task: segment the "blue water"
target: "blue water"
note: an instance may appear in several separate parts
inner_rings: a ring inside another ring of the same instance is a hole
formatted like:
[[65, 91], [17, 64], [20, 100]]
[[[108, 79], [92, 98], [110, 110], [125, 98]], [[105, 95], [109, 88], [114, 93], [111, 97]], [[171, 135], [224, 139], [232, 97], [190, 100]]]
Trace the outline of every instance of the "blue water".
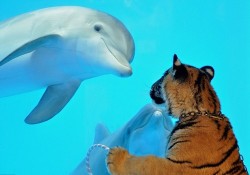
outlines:
[[88, 149], [93, 142], [95, 125], [99, 122], [105, 123], [110, 130], [114, 131], [124, 125], [143, 106], [151, 101], [149, 95], [150, 86], [158, 79], [167, 68], [171, 66], [173, 53], [177, 53], [182, 62], [196, 66], [211, 65], [215, 70], [215, 77], [212, 82], [222, 104], [222, 112], [228, 116], [231, 121], [240, 146], [240, 151], [244, 158], [246, 166], [250, 169], [250, 102], [250, 75], [249, 71], [250, 57], [250, 1], [246, 0], [233, 1], [223, 0], [207, 0], [203, 1], [193, 0], [180, 0], [176, 1], [168, 0], [153, 1], [149, 0], [125, 0], [121, 1], [113, 0], [45, 0], [36, 1], [24, 0], [20, 1], [14, 0], [0, 1], [0, 21], [22, 13], [46, 7], [64, 5], [78, 5], [97, 9], [108, 13], [120, 19], [127, 27], [133, 36], [136, 44], [136, 54], [132, 64], [133, 70], [133, 76], [126, 78], [122, 78], [111, 75], [107, 75], [84, 81], [71, 102], [51, 121], [36, 125], [28, 125], [24, 123], [24, 119], [41, 97], [44, 89], [9, 97], [0, 98], [0, 174], [33, 175], [62, 175], [70, 173], [84, 157]]

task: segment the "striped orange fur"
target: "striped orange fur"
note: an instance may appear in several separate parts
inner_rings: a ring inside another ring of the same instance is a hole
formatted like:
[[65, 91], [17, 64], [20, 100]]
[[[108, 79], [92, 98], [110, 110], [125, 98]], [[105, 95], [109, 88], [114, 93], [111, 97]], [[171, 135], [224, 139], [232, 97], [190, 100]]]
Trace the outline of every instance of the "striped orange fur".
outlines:
[[219, 100], [213, 88], [210, 83], [214, 76], [214, 71], [212, 67], [206, 66], [199, 69], [185, 64], [182, 64], [176, 55], [174, 55], [173, 66], [152, 86], [150, 94], [152, 99], [158, 104], [165, 103], [170, 115], [179, 119], [169, 137], [168, 143], [166, 146], [166, 158], [160, 158], [152, 155], [141, 157], [134, 156], [130, 154], [124, 148], [112, 148], [107, 158], [107, 162], [109, 170], [112, 175], [247, 175], [248, 173], [244, 165], [232, 127], [227, 117], [222, 114]]

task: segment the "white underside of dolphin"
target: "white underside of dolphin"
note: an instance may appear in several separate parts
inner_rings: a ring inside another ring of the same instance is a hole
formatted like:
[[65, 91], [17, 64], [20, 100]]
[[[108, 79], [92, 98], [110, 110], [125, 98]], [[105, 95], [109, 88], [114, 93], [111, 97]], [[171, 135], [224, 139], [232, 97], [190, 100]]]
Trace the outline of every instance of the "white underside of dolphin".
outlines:
[[[101, 124], [97, 125], [95, 139], [94, 143], [99, 144], [105, 145], [109, 147], [120, 146], [125, 148], [132, 154], [140, 156], [145, 155], [151, 154], [160, 157], [165, 157], [166, 146], [168, 138], [168, 136], [173, 128], [173, 124], [170, 117], [166, 114], [166, 109], [152, 104], [148, 104], [141, 109], [128, 123], [116, 132], [110, 134], [107, 128]], [[105, 161], [107, 152], [106, 150], [99, 148], [95, 148], [91, 153], [89, 158], [90, 162], [90, 167], [94, 175], [109, 175], [107, 170]], [[74, 171], [71, 175], [89, 175], [86, 169], [85, 158]]]
[[133, 74], [129, 63], [132, 61], [134, 54], [134, 44], [133, 39], [124, 25], [115, 18], [105, 13], [90, 9], [81, 7], [55, 7], [40, 10], [24, 14], [0, 23], [0, 97], [13, 95], [41, 88], [47, 88], [43, 96], [38, 104], [25, 120], [28, 123], [39, 123], [48, 120], [61, 111], [72, 97], [80, 85], [83, 80], [106, 74], [114, 74], [120, 76], [128, 76]]

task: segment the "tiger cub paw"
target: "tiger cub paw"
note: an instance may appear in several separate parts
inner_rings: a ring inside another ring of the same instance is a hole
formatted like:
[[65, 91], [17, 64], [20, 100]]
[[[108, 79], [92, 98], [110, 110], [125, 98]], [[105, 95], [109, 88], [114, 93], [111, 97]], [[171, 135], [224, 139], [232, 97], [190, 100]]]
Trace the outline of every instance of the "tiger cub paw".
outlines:
[[117, 148], [111, 148], [107, 156], [106, 162], [107, 162], [108, 169], [110, 173], [110, 174], [115, 175], [121, 175], [125, 173], [125, 167], [124, 169], [125, 163], [125, 162], [130, 156], [128, 152], [128, 151], [123, 148], [119, 147], [115, 147]]

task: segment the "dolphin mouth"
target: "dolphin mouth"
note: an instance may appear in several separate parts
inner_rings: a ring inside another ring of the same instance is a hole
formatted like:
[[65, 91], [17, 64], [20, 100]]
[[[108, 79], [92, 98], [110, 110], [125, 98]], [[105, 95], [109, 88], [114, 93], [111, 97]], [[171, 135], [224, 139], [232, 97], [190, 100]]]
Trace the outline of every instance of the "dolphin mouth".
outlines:
[[127, 60], [131, 58], [127, 58], [123, 52], [117, 49], [117, 48], [113, 46], [109, 46], [103, 38], [101, 38], [103, 41], [106, 47], [114, 58], [115, 58], [120, 65], [124, 67], [122, 68], [124, 68], [126, 73], [124, 73], [130, 75], [132, 74], [132, 70], [129, 62], [127, 62], [129, 61]]
[[162, 119], [163, 125], [166, 130], [170, 132], [172, 131], [172, 127], [173, 127], [171, 123], [170, 124], [171, 117], [167, 115], [168, 112], [165, 106], [165, 104], [156, 104], [154, 103], [152, 104], [155, 111], [152, 115], [154, 116], [152, 117], [161, 117]]
[[171, 124], [167, 118], [168, 116], [165, 114], [163, 113], [165, 112], [159, 109], [158, 109], [156, 110], [152, 113], [151, 118], [152, 116], [154, 120], [158, 120], [158, 121], [162, 122], [162, 127], [163, 125], [164, 129], [170, 132], [171, 132], [172, 128], [171, 130], [172, 125]]
[[[161, 125], [165, 130], [166, 131], [170, 133], [171, 132], [173, 127], [172, 123], [169, 122], [167, 118], [169, 116], [164, 115], [163, 112], [164, 111], [155, 110], [157, 111], [153, 111], [149, 113], [148, 114], [140, 125], [133, 129], [128, 128], [128, 133], [132, 132], [130, 131], [132, 130], [137, 131], [135, 130], [139, 130], [143, 128], [151, 122], [157, 123], [161, 123]], [[159, 114], [156, 114], [157, 113]]]
[[[148, 123], [153, 122], [160, 122], [166, 131], [171, 132], [173, 127], [173, 124], [170, 118], [167, 117], [171, 117], [166, 114], [166, 109], [162, 106], [152, 104], [148, 104], [138, 113], [136, 119], [132, 122], [134, 123], [138, 123], [137, 127], [132, 129], [133, 128], [128, 127], [128, 133], [130, 133], [130, 130], [138, 130], [146, 126]], [[143, 119], [140, 118], [143, 117]]]

